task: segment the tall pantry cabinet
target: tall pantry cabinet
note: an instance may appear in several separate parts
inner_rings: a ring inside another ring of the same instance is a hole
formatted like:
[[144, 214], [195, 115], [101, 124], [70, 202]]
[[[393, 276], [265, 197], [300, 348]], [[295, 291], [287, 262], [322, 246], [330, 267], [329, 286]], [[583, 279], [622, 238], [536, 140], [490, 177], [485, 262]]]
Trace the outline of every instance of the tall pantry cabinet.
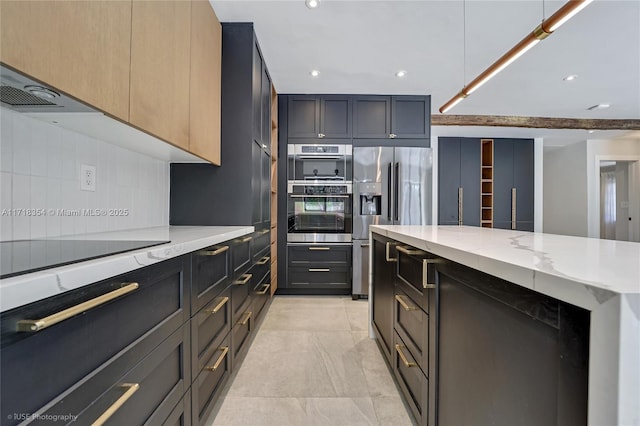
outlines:
[[459, 225], [478, 226], [528, 231], [534, 231], [534, 144], [532, 139], [515, 139], [499, 138], [491, 139], [440, 137], [438, 144], [438, 221], [439, 225]]

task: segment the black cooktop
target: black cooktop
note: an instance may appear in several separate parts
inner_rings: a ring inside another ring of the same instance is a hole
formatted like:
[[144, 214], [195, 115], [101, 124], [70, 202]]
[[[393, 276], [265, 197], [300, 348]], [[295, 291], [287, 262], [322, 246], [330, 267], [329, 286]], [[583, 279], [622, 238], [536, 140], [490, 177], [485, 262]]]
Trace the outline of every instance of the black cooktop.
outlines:
[[170, 242], [171, 241], [138, 241], [116, 240], [24, 240], [0, 242], [0, 278], [5, 278], [55, 267], [148, 247]]

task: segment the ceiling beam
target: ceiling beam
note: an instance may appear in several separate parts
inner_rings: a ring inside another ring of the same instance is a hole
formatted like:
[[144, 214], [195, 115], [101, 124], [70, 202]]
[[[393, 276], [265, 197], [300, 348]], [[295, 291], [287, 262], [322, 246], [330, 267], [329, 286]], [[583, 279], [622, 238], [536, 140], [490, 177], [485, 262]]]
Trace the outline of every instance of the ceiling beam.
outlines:
[[636, 119], [596, 119], [562, 118], [536, 117], [516, 116], [476, 115], [432, 115], [431, 120], [431, 125], [436, 126], [477, 126], [500, 127], [542, 128], [549, 129], [574, 129], [597, 130], [640, 130], [640, 120]]

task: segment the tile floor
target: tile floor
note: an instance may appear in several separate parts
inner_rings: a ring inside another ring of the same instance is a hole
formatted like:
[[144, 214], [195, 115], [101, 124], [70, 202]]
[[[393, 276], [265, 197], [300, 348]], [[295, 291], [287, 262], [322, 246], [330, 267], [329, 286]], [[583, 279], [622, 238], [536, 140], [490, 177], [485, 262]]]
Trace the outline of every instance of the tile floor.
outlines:
[[305, 425], [411, 425], [412, 421], [403, 403], [375, 341], [367, 337], [368, 305], [366, 300], [353, 301], [350, 297], [316, 296], [310, 297], [276, 295], [234, 380], [207, 424], [211, 426]]

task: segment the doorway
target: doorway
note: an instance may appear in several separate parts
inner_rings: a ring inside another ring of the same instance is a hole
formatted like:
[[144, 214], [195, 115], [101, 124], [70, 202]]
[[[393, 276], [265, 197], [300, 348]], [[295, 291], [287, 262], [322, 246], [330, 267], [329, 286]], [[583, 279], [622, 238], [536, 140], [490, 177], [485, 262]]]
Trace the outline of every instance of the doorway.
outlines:
[[600, 190], [600, 238], [605, 239], [640, 242], [640, 161], [601, 160], [599, 164]]

